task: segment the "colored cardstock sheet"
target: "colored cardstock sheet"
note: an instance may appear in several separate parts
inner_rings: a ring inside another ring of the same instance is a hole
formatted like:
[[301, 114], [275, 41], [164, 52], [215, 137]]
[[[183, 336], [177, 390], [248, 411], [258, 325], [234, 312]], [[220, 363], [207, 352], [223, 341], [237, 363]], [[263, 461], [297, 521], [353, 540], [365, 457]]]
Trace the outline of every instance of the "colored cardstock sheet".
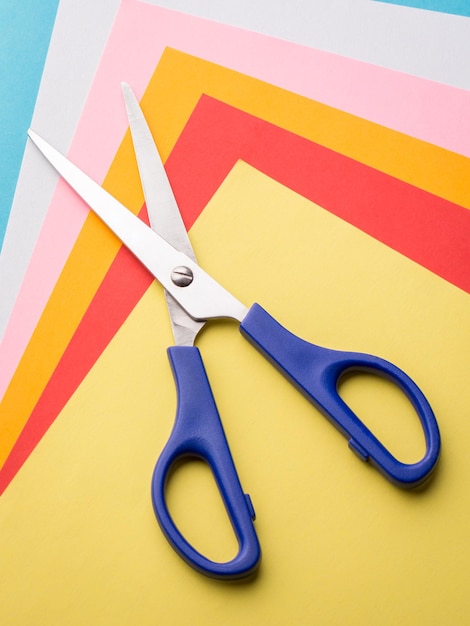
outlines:
[[[6, 624], [36, 623], [51, 626], [93, 624], [138, 625], [171, 624], [237, 625], [334, 624], [465, 624], [470, 618], [468, 599], [470, 457], [467, 452], [470, 423], [464, 418], [470, 399], [467, 372], [470, 319], [468, 294], [275, 181], [239, 161], [190, 230], [191, 239], [201, 262], [244, 302], [258, 301], [295, 334], [330, 347], [366, 350], [398, 362], [420, 384], [437, 413], [443, 439], [442, 459], [432, 482], [420, 493], [397, 489], [348, 450], [346, 440], [241, 337], [234, 322], [210, 323], [198, 341], [244, 490], [251, 495], [257, 513], [256, 526], [264, 554], [258, 578], [243, 585], [224, 584], [197, 574], [176, 555], [161, 533], [152, 511], [150, 484], [154, 463], [169, 435], [175, 412], [175, 390], [165, 350], [172, 341], [162, 289], [152, 284], [2, 498], [0, 516], [3, 583], [0, 589], [0, 618]], [[185, 465], [171, 480], [168, 495], [172, 512], [189, 539], [212, 558], [228, 558], [233, 548], [220, 500], [202, 463]], [[422, 451], [418, 424], [402, 395], [390, 386], [355, 380], [358, 385], [342, 392], [379, 431], [385, 426], [384, 441], [400, 456], [415, 458]]]
[[470, 55], [470, 22], [460, 16], [428, 11], [413, 11], [406, 7], [392, 6], [370, 0], [333, 0], [329, 2], [306, 2], [302, 0], [292, 0], [288, 3], [282, 0], [258, 0], [255, 4], [249, 0], [240, 0], [235, 4], [180, 0], [154, 0], [158, 5], [226, 23], [236, 24], [250, 30], [261, 31], [272, 36], [370, 63], [465, 89], [470, 89], [470, 77], [467, 71], [466, 60]]
[[470, 17], [470, 6], [468, 0], [378, 0], [378, 1], [402, 6], [446, 13]]
[[[368, 168], [293, 136], [279, 148], [278, 130], [269, 126], [265, 142], [259, 143], [261, 121], [254, 119], [244, 128], [244, 114], [239, 128], [234, 125], [235, 118], [220, 116], [219, 129], [237, 128], [228, 141], [225, 135], [212, 145], [205, 136], [183, 142], [187, 163], [171, 176], [176, 192], [180, 186], [179, 201], [186, 193], [186, 201], [181, 206], [189, 227], [237, 158], [253, 159], [257, 165], [309, 197], [317, 199], [319, 193], [326, 207], [437, 272], [459, 285], [467, 290], [465, 233], [470, 219], [468, 210], [405, 184], [372, 170], [367, 176]], [[3, 440], [5, 460], [15, 445], [2, 473], [4, 489], [51, 421], [148, 285], [150, 277], [135, 263], [125, 270], [118, 264], [111, 271], [98, 299], [82, 321], [85, 312], [118, 249], [118, 244], [94, 216], [90, 216], [77, 246], [66, 267], [43, 318], [22, 363], [5, 395], [1, 408], [5, 427]], [[140, 209], [142, 196], [128, 136], [109, 176], [110, 190], [136, 211]], [[163, 119], [171, 119], [171, 113], [161, 114], [161, 98], [166, 102], [187, 102], [184, 98], [173, 99], [162, 75], [161, 63], [149, 88], [145, 106], [158, 127]], [[353, 123], [386, 131], [355, 118], [343, 132], [345, 137], [356, 134], [355, 148], [360, 144], [360, 133]], [[79, 331], [49, 384], [52, 375], [77, 327]], [[201, 61], [170, 51], [168, 56], [192, 63]], [[196, 194], [196, 182], [212, 176], [209, 186], [200, 186], [200, 198]], [[205, 117], [210, 120], [208, 127], [215, 131], [215, 113], [210, 111]], [[33, 411], [33, 417], [15, 446], [16, 439]], [[174, 77], [176, 66], [170, 62], [167, 77]], [[444, 222], [449, 230], [435, 228], [435, 222]], [[415, 140], [397, 135], [398, 143]], [[200, 171], [194, 168], [195, 159], [203, 164]], [[123, 250], [119, 258], [125, 261], [130, 256]], [[208, 147], [203, 160], [203, 153], [194, 156], [204, 146]], [[116, 297], [118, 302], [110, 310], [109, 301]], [[344, 188], [335, 182], [338, 175], [343, 179]], [[104, 245], [111, 245], [108, 262]], [[26, 378], [31, 396], [25, 398]], [[34, 367], [34, 378], [27, 374], [29, 367]], [[455, 254], [449, 256], [449, 241], [456, 244], [450, 248]], [[321, 176], [311, 176], [317, 166]], [[223, 146], [231, 149], [224, 158]], [[42, 347], [44, 341], [48, 346], [47, 355]], [[321, 167], [332, 176], [327, 179]], [[212, 71], [216, 71], [215, 65], [207, 64]], [[63, 318], [67, 319], [67, 324], [57, 322]], [[47, 394], [40, 398], [47, 384]], [[347, 178], [343, 170], [351, 172]]]
[[[138, 93], [142, 93], [165, 45], [171, 45], [301, 94], [464, 155], [470, 156], [470, 96], [468, 92], [320, 51], [180, 14], [132, 0], [126, 0], [121, 7], [69, 156], [99, 181], [103, 180], [125, 129], [125, 118], [116, 107], [118, 86], [124, 75]], [[61, 184], [25, 275], [25, 252], [40, 211], [37, 202], [22, 202], [18, 227], [11, 221], [6, 255], [0, 264], [0, 286], [3, 296], [0, 312], [0, 336], [4, 337], [0, 354], [0, 396], [1, 398], [34, 329], [83, 222], [83, 213], [75, 208], [75, 198], [65, 185]], [[50, 129], [45, 136], [58, 145]], [[69, 207], [68, 215], [64, 216], [61, 208], [66, 203]], [[139, 40], [139, 46], [129, 47], [128, 42]], [[28, 237], [24, 233], [23, 224], [28, 221]], [[50, 174], [47, 164], [43, 163], [44, 175]], [[15, 295], [24, 276], [18, 299]], [[34, 214], [27, 211], [34, 203]], [[93, 22], [103, 19], [100, 13]], [[277, 57], [283, 63], [272, 63]], [[40, 124], [34, 128], [41, 133]]]

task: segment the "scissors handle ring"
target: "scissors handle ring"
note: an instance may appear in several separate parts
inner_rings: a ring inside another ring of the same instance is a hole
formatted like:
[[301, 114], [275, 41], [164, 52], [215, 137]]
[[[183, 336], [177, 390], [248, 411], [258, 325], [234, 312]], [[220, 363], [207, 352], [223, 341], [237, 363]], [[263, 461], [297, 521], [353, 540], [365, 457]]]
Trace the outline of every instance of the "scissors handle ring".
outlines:
[[[199, 350], [194, 347], [178, 346], [167, 349], [177, 390], [178, 403], [175, 423], [169, 439], [157, 462], [152, 479], [152, 496], [155, 514], [164, 534], [177, 553], [196, 570], [210, 577], [228, 580], [244, 578], [254, 574], [260, 562], [261, 551], [253, 523], [255, 515], [249, 496], [243, 492], [222, 425]], [[225, 563], [215, 562], [205, 557], [186, 540], [175, 524], [169, 512], [165, 497], [165, 489], [172, 470], [179, 461], [190, 457], [202, 459], [210, 466], [219, 489], [239, 545], [239, 551], [235, 558]]]
[[[363, 460], [371, 463], [393, 483], [404, 488], [413, 488], [427, 480], [436, 466], [440, 452], [440, 434], [433, 411], [423, 393], [410, 377], [395, 365], [381, 358], [366, 354], [333, 350], [314, 345], [294, 335], [282, 326], [261, 307], [255, 303], [239, 326], [242, 334], [339, 429], [348, 440], [350, 448]], [[416, 463], [410, 464], [403, 463], [394, 457], [339, 396], [338, 385], [341, 378], [345, 373], [354, 370], [367, 370], [390, 380], [404, 392], [412, 404], [421, 422], [426, 442], [426, 451], [424, 457]]]

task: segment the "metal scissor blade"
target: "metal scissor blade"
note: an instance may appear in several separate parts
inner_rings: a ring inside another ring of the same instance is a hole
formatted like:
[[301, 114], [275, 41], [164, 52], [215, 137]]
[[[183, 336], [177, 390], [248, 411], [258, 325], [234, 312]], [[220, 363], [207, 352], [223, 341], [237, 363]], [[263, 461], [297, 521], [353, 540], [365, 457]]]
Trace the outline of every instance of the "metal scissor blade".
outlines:
[[162, 161], [143, 113], [137, 100], [129, 84], [121, 83], [132, 137], [151, 227], [156, 232], [174, 247], [196, 261], [195, 255]]
[[[143, 113], [137, 100], [129, 84], [121, 83], [135, 152], [149, 219], [152, 229], [178, 250], [182, 251], [192, 260], [196, 261], [194, 253], [175, 198], [162, 161]], [[167, 304], [176, 345], [193, 345], [194, 339], [205, 323], [193, 320], [166, 290], [165, 293]]]
[[[198, 320], [226, 317], [242, 321], [248, 309], [213, 279], [195, 262], [182, 252], [178, 251], [162, 237], [151, 229], [141, 220], [52, 146], [30, 129], [27, 134], [51, 164], [76, 192], [106, 224], [173, 297], [193, 319]], [[177, 267], [183, 267], [188, 269], [193, 278], [187, 286], [182, 287], [173, 282], [172, 275]]]

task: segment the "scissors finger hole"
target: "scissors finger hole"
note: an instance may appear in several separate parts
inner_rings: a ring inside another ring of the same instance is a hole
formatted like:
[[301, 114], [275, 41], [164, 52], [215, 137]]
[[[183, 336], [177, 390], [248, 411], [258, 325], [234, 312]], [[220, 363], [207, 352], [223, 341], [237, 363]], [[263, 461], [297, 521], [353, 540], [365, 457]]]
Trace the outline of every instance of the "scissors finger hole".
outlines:
[[389, 379], [371, 372], [350, 370], [341, 377], [338, 387], [338, 393], [344, 401], [375, 436], [389, 451], [395, 458], [404, 463], [414, 463], [418, 461], [424, 456], [426, 448], [424, 436], [420, 421], [413, 406], [402, 390]]
[[238, 544], [210, 466], [202, 460], [195, 457], [187, 457], [177, 462], [167, 480], [165, 496], [169, 512], [175, 524], [181, 533], [194, 548], [209, 559], [218, 562], [226, 562], [234, 558], [238, 551]]

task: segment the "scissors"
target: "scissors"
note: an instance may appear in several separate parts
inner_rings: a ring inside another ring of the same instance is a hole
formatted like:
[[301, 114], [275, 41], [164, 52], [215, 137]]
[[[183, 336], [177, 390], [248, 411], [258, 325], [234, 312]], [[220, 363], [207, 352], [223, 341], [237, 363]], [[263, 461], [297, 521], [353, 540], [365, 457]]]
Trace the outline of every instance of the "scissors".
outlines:
[[[395, 485], [405, 488], [416, 487], [428, 479], [436, 466], [440, 452], [440, 434], [433, 411], [422, 392], [409, 376], [392, 363], [373, 355], [327, 349], [308, 342], [291, 333], [274, 319], [261, 305], [253, 304], [249, 309], [211, 277], [198, 265], [162, 162], [141, 109], [129, 85], [122, 83], [123, 93], [150, 223], [150, 228], [59, 152], [30, 129], [28, 135], [58, 172], [164, 287], [176, 346], [168, 347], [168, 355], [177, 391], [177, 409], [173, 430], [156, 464], [152, 479], [152, 497], [155, 514], [165, 536], [179, 555], [199, 572], [214, 578], [230, 580], [247, 577], [256, 572], [261, 558], [260, 544], [254, 527], [255, 513], [250, 498], [242, 489], [200, 353], [194, 342], [205, 321], [216, 318], [230, 318], [239, 322], [241, 334], [287, 378], [348, 439], [349, 447], [364, 461], [368, 461]], [[238, 542], [238, 553], [228, 562], [216, 562], [205, 557], [188, 542], [176, 526], [168, 510], [165, 495], [167, 481], [176, 463], [186, 457], [196, 457], [205, 461], [212, 470]], [[414, 464], [405, 464], [396, 459], [361, 421], [338, 394], [338, 384], [343, 375], [355, 370], [371, 372], [390, 380], [406, 394], [420, 419], [427, 448], [422, 459]]]

